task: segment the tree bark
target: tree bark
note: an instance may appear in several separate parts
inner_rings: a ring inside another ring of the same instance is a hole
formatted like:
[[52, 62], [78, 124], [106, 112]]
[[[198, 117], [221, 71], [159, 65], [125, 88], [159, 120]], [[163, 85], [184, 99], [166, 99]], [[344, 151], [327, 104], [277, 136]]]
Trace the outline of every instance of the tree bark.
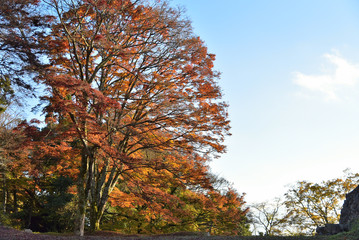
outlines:
[[7, 193], [6, 180], [6, 176], [4, 171], [3, 173], [3, 212], [5, 215], [7, 208], [6, 210], [7, 200]]
[[91, 230], [92, 232], [100, 230], [100, 222], [103, 215], [104, 209], [99, 209], [96, 204], [91, 204], [90, 217], [90, 222]]
[[16, 213], [18, 212], [17, 196], [17, 193], [16, 186], [13, 190], [13, 212]]
[[87, 201], [83, 193], [80, 193], [80, 189], [78, 189], [79, 191], [78, 209], [78, 213], [75, 224], [75, 234], [80, 236], [84, 236], [85, 223], [86, 213], [86, 209]]
[[75, 234], [80, 236], [84, 236], [85, 226], [86, 213], [86, 209], [89, 199], [88, 197], [90, 188], [89, 183], [89, 178], [91, 178], [91, 174], [89, 170], [90, 166], [89, 156], [87, 154], [85, 149], [84, 148], [82, 155], [80, 172], [77, 183], [78, 199], [78, 212], [77, 217], [75, 221]]
[[95, 231], [100, 230], [100, 222], [104, 212], [106, 204], [108, 200], [109, 196], [116, 185], [118, 181], [121, 171], [117, 169], [113, 168], [108, 176], [107, 173], [107, 166], [104, 166], [101, 172], [97, 172], [96, 183], [93, 184], [91, 191], [90, 206], [91, 204], [90, 211], [90, 223], [91, 231]]

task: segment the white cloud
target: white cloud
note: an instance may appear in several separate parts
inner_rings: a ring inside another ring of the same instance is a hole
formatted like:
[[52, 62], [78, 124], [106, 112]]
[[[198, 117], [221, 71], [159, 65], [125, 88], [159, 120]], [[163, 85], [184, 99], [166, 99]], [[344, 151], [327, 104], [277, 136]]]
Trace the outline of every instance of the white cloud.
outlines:
[[[347, 60], [342, 57], [338, 54], [325, 54], [324, 56], [330, 64], [328, 70], [318, 75], [312, 75], [306, 74], [299, 72], [294, 72], [294, 83], [300, 86], [305, 89], [312, 91], [314, 93], [321, 93], [328, 100], [337, 100], [341, 99], [341, 90], [351, 88], [359, 83], [359, 65], [351, 63]], [[301, 92], [300, 95], [304, 95]]]

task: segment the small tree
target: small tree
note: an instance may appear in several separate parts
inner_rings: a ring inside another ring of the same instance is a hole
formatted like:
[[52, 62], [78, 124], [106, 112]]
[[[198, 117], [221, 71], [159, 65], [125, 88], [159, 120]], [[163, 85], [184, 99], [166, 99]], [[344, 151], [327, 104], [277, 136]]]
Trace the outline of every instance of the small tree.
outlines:
[[263, 202], [254, 204], [250, 207], [251, 211], [251, 217], [255, 232], [259, 233], [260, 230], [264, 229], [264, 235], [268, 236], [279, 235], [283, 234], [283, 227], [286, 221], [286, 211], [284, 203], [282, 202], [280, 198], [276, 198], [273, 202]]

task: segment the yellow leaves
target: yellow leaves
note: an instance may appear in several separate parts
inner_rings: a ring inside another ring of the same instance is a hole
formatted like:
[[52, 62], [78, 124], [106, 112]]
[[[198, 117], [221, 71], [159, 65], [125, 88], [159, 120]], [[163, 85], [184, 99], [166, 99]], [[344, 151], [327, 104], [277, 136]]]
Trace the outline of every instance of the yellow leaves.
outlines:
[[327, 223], [335, 223], [339, 221], [340, 214], [340, 210], [342, 206], [342, 202], [346, 194], [356, 186], [358, 175], [353, 174], [349, 174], [343, 178], [332, 179], [318, 183], [313, 183], [305, 181], [299, 181], [296, 186], [292, 186], [286, 194], [286, 199], [285, 203], [288, 210], [292, 214], [291, 218], [293, 218], [293, 223], [302, 219], [306, 220], [306, 223], [300, 222], [301, 227], [308, 229], [311, 227], [319, 225], [324, 225]]

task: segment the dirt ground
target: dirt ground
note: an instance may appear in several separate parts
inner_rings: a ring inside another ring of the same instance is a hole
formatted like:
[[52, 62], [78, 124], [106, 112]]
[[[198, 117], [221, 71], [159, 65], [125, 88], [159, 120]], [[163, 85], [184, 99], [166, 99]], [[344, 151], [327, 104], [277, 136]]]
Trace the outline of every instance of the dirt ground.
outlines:
[[30, 233], [23, 231], [17, 230], [7, 227], [0, 226], [0, 240], [49, 240], [53, 239], [64, 240], [66, 239], [71, 240], [131, 240], [183, 240], [202, 240], [206, 239], [213, 240], [262, 240], [260, 239], [269, 240], [325, 240], [325, 237], [263, 237], [255, 236], [251, 237], [229, 236], [209, 236], [194, 234], [186, 233], [182, 233], [162, 235], [147, 236], [125, 235], [113, 232], [107, 232], [105, 231], [83, 237], [79, 237], [71, 235], [64, 235], [60, 236], [56, 235], [50, 235], [34, 233]]

